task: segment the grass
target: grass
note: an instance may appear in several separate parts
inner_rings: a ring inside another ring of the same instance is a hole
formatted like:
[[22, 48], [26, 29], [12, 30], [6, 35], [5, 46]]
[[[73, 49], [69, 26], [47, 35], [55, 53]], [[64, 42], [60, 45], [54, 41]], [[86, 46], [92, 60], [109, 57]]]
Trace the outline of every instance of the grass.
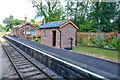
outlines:
[[[83, 54], [87, 54], [88, 55], [97, 57], [110, 60], [114, 61], [119, 62], [120, 60], [118, 60], [118, 51], [109, 50], [98, 48], [91, 47], [87, 47], [79, 45], [80, 46], [77, 46], [73, 47], [73, 51], [79, 52]], [[119, 55], [120, 55], [120, 54], [119, 53]]]
[[39, 40], [36, 40], [36, 38], [32, 38], [34, 39], [32, 40], [38, 43], [41, 43], [41, 38], [37, 38]]
[[41, 43], [41, 38], [38, 38], [38, 41], [36, 42]]

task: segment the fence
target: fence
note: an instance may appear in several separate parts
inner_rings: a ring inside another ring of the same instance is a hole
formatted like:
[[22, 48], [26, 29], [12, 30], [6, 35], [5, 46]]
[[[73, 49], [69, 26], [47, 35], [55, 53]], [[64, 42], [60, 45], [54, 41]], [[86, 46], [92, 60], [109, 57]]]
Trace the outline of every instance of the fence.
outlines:
[[[77, 42], [81, 41], [82, 38], [83, 42], [87, 37], [88, 39], [90, 34], [92, 37], [99, 35], [97, 34], [99, 33], [92, 33], [88, 34], [90, 33], [84, 33], [80, 32], [78, 33], [77, 34]], [[108, 37], [113, 33], [100, 33], [105, 35], [104, 36], [104, 37]], [[117, 31], [116, 33], [118, 34]]]

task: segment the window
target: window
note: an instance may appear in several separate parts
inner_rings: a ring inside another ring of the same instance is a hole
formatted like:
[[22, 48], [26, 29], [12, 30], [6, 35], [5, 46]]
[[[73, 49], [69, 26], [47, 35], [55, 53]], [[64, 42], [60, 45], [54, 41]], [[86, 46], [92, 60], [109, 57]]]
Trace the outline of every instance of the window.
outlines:
[[33, 36], [34, 35], [36, 34], [36, 31], [33, 31], [31, 32]]
[[44, 29], [44, 36], [46, 40], [46, 31]]
[[23, 34], [25, 34], [25, 31], [23, 31]]

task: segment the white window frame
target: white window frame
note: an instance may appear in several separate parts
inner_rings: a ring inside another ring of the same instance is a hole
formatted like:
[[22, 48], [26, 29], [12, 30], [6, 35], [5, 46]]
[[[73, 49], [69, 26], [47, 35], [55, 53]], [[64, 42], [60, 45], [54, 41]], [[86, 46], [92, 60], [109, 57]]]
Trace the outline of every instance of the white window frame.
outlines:
[[46, 40], [46, 30], [44, 30], [44, 37]]

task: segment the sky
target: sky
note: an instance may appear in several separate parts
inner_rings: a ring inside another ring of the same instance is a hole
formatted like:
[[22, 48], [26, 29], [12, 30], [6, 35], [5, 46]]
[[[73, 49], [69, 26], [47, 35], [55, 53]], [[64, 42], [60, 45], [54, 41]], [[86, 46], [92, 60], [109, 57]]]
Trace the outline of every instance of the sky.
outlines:
[[[29, 1], [31, 0], [0, 0], [0, 25], [1, 23], [4, 27], [5, 24], [3, 24], [3, 20], [7, 17], [10, 17], [8, 16], [13, 15], [14, 19], [24, 20], [26, 14], [27, 18], [28, 23], [29, 22], [31, 18], [32, 20], [35, 16], [36, 14], [35, 10], [36, 12], [35, 8], [31, 7], [33, 6], [31, 2]], [[40, 18], [36, 19], [36, 21], [41, 21], [42, 19], [43, 18]]]
[[[35, 16], [36, 14], [35, 10], [36, 11], [34, 7], [33, 9], [33, 6], [30, 0], [0, 0], [0, 25], [1, 23], [4, 27], [5, 25], [3, 22], [3, 21], [5, 18], [11, 16], [9, 15], [13, 15], [14, 19], [24, 20], [26, 14], [27, 18], [28, 23], [29, 22], [31, 18], [32, 20]], [[43, 18], [44, 17], [35, 19], [36, 22], [41, 21]], [[63, 6], [67, 4], [63, 1], [65, 0], [61, 0], [61, 2]]]

